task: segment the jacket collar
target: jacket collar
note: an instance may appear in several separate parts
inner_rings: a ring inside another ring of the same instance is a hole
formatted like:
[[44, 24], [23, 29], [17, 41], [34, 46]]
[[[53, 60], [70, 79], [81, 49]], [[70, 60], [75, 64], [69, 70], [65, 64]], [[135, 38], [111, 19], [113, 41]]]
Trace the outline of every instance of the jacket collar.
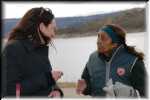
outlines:
[[123, 50], [124, 50], [123, 47], [124, 49], [124, 45], [120, 45], [119, 47], [114, 50], [113, 51], [112, 55], [109, 61], [109, 62], [113, 62], [112, 61], [117, 54]]
[[25, 40], [21, 40], [23, 44], [23, 45], [28, 51], [32, 51], [36, 50], [40, 48], [47, 48], [48, 50], [48, 46], [44, 45], [38, 45], [38, 46], [33, 43], [32, 40], [28, 39], [23, 39]]
[[103, 54], [99, 54], [100, 58], [102, 58], [102, 59], [107, 61], [108, 62], [112, 62], [112, 61], [116, 55], [117, 54], [123, 50], [124, 46], [123, 44], [119, 46], [118, 47], [113, 49], [112, 52], [109, 57], [107, 57]]

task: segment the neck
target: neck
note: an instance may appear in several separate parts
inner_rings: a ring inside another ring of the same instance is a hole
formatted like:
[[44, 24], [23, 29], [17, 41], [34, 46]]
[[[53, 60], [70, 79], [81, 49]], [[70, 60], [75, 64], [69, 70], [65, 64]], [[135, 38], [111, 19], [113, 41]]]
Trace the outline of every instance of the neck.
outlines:
[[104, 53], [105, 56], [110, 57], [112, 53], [112, 50], [109, 51]]
[[103, 53], [106, 57], [111, 57], [112, 55], [118, 47], [119, 46], [112, 48], [108, 51]]

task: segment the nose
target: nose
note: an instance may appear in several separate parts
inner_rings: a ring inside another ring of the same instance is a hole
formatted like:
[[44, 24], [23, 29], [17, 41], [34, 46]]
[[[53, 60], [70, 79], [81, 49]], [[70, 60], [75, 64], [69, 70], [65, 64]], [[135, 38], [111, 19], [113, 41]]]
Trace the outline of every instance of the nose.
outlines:
[[51, 33], [51, 38], [54, 38], [55, 36], [55, 31], [52, 35]]

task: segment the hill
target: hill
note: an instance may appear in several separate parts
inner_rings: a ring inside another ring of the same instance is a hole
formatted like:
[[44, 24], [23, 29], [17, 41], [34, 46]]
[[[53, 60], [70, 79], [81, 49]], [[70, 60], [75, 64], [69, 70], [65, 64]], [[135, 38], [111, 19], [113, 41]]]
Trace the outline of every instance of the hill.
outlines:
[[[68, 17], [56, 18], [56, 23], [58, 27], [58, 30], [57, 37], [66, 37], [83, 36], [96, 35], [96, 31], [98, 31], [98, 29], [104, 25], [109, 23], [113, 23], [118, 24], [124, 27], [127, 31], [128, 32], [140, 32], [145, 31], [146, 25], [146, 17], [145, 8], [132, 8], [134, 9], [130, 9], [122, 11], [109, 13], [86, 16]], [[7, 36], [9, 31], [15, 26], [20, 19], [3, 19], [2, 23], [3, 27], [2, 35], [3, 37]]]

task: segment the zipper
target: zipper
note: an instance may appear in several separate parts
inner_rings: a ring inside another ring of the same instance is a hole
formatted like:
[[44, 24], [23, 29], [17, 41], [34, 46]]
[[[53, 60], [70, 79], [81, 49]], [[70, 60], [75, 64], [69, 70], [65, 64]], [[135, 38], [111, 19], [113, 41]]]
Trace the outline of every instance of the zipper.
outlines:
[[105, 79], [106, 85], [109, 80], [109, 78], [110, 74], [109, 76], [110, 72], [110, 62], [105, 62], [106, 64], [106, 81]]
[[111, 58], [108, 62], [106, 61], [105, 60], [106, 68], [106, 76], [105, 85], [106, 85], [110, 78], [109, 79], [110, 73], [110, 71], [111, 63], [114, 57], [117, 53], [122, 46], [123, 48], [123, 45], [122, 45], [118, 47], [114, 53]]

